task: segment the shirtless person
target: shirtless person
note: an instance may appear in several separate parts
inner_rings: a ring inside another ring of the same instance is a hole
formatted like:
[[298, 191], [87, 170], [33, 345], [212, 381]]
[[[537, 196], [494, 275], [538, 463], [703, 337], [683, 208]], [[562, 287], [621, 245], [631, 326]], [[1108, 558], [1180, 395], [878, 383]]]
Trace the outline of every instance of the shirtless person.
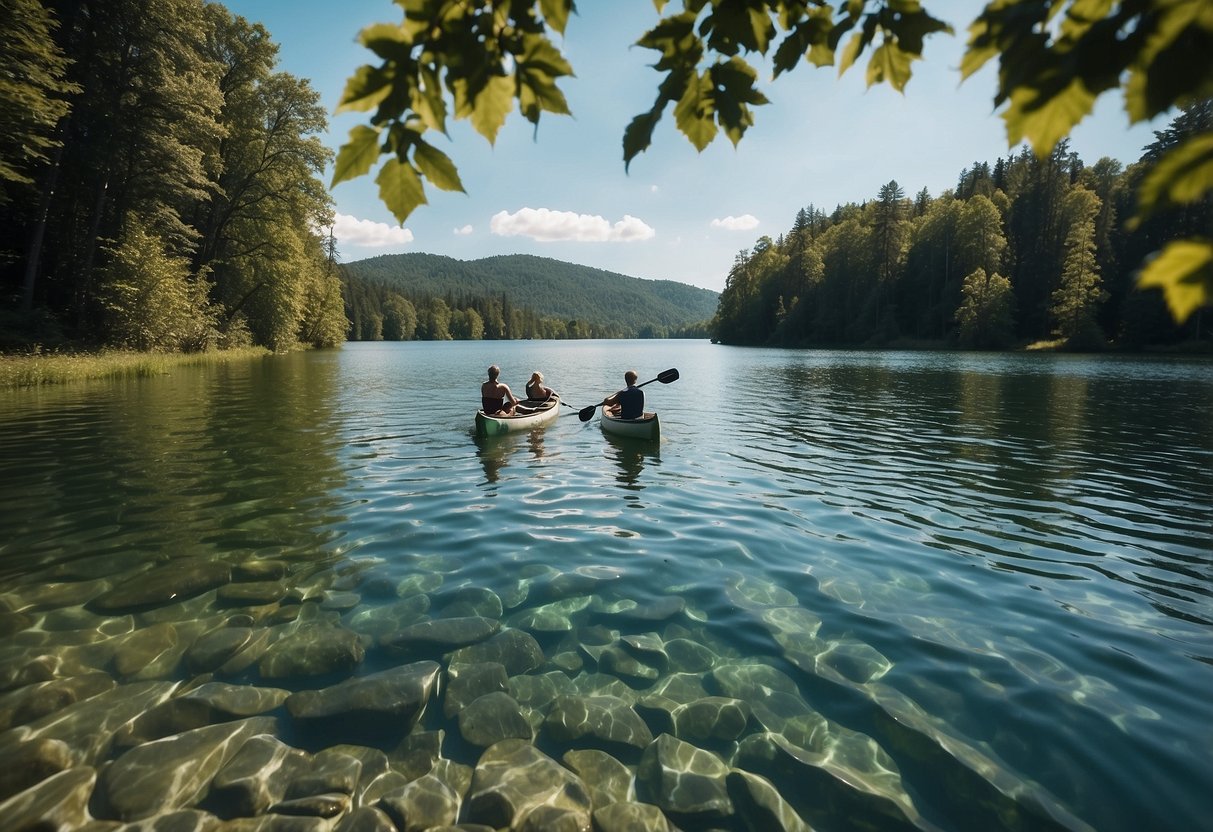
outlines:
[[508, 385], [497, 381], [501, 370], [497, 365], [493, 365], [488, 368], [488, 380], [481, 385], [482, 399], [482, 409], [485, 415], [498, 416], [513, 416], [518, 402]]

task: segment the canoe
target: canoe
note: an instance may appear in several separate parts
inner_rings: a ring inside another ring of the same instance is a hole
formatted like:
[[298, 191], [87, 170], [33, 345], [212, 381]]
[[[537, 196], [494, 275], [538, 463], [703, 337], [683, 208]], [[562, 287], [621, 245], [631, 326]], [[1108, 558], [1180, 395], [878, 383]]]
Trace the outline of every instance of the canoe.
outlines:
[[541, 427], [555, 420], [560, 414], [560, 398], [556, 396], [546, 402], [536, 402], [528, 400], [521, 401], [518, 411], [534, 408], [533, 412], [518, 412], [512, 416], [486, 415], [483, 410], [478, 410], [475, 419], [476, 435], [481, 436], [493, 436]]
[[629, 438], [652, 440], [658, 439], [660, 435], [659, 420], [656, 412], [645, 412], [641, 418], [635, 419], [624, 419], [612, 417], [604, 408], [601, 414], [600, 424], [604, 432], [617, 436]]

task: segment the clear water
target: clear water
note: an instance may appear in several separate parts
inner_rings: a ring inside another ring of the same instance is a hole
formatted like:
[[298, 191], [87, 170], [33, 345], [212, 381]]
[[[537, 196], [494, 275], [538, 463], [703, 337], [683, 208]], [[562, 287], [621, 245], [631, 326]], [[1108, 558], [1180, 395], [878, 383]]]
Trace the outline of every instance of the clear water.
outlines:
[[[13, 666], [73, 635], [42, 595], [56, 564], [111, 563], [115, 580], [146, 563], [184, 557], [285, 559], [310, 578], [356, 574], [441, 587], [486, 586], [507, 600], [521, 576], [571, 572], [594, 578], [601, 599], [646, 602], [677, 594], [686, 600], [686, 625], [737, 657], [764, 660], [795, 678], [804, 701], [833, 724], [865, 734], [892, 758], [924, 822], [946, 829], [974, 828], [964, 800], [970, 770], [1065, 826], [1114, 829], [1206, 827], [1213, 802], [1213, 365], [1206, 361], [1028, 355], [756, 350], [689, 342], [368, 343], [144, 380], [0, 394], [0, 610], [25, 611], [48, 638], [17, 632], [0, 639], [0, 660]], [[534, 368], [577, 409], [621, 387], [623, 369], [636, 368], [643, 381], [676, 366], [681, 380], [644, 388], [664, 428], [659, 446], [611, 440], [569, 408], [546, 430], [479, 442], [471, 431], [479, 384], [490, 362], [517, 391]], [[364, 596], [343, 620], [390, 601]], [[803, 633], [771, 623], [816, 621]], [[54, 592], [79, 608], [86, 596]]]

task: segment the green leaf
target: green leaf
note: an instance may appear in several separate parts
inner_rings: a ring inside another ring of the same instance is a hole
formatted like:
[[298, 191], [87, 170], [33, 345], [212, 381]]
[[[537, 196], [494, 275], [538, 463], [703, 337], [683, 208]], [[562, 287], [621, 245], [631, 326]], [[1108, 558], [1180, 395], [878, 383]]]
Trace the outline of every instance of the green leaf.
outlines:
[[439, 83], [437, 71], [429, 67], [421, 67], [419, 71], [419, 84], [410, 88], [410, 103], [413, 110], [422, 120], [428, 128], [445, 133], [446, 104], [442, 89]]
[[1196, 202], [1213, 190], [1213, 133], [1206, 132], [1193, 135], [1164, 155], [1143, 179], [1138, 189], [1139, 218], [1144, 218], [1160, 207], [1169, 204], [1186, 204]]
[[906, 84], [911, 76], [911, 62], [915, 56], [900, 49], [896, 44], [887, 40], [874, 50], [869, 61], [867, 71], [867, 83], [868, 87], [886, 80], [899, 92], [903, 92]]
[[1000, 54], [1000, 50], [996, 41], [990, 33], [990, 26], [987, 20], [979, 18], [972, 23], [969, 28], [969, 38], [966, 51], [963, 56], [960, 65], [961, 79], [965, 80], [982, 68], [990, 60]]
[[754, 120], [749, 104], [761, 105], [769, 102], [755, 87], [757, 73], [748, 63], [737, 56], [728, 61], [714, 65], [709, 71], [711, 95], [718, 122], [735, 147]]
[[488, 81], [472, 103], [470, 118], [472, 126], [492, 144], [499, 130], [509, 113], [513, 109], [515, 84], [511, 78], [502, 76], [494, 76]]
[[384, 165], [376, 179], [378, 185], [380, 199], [386, 205], [398, 222], [403, 223], [415, 208], [427, 202], [422, 181], [412, 166], [397, 159], [389, 159]]
[[448, 191], [466, 192], [463, 187], [456, 168], [451, 159], [443, 152], [423, 141], [416, 140], [413, 159], [422, 175], [438, 188]]
[[1096, 98], [1086, 88], [1081, 79], [1075, 78], [1060, 92], [1047, 97], [1033, 89], [1025, 87], [1017, 87], [1011, 91], [1010, 104], [1002, 116], [1007, 126], [1008, 142], [1012, 147], [1026, 138], [1031, 144], [1038, 157], [1045, 157], [1062, 138], [1091, 111]]
[[862, 34], [857, 32], [852, 37], [844, 48], [841, 59], [839, 63], [839, 75], [844, 74], [853, 64], [857, 58], [862, 48], [864, 38]]
[[1213, 242], [1202, 239], [1172, 241], [1141, 270], [1138, 281], [1138, 288], [1161, 288], [1172, 315], [1178, 324], [1183, 324], [1194, 311], [1213, 302]]
[[380, 155], [379, 145], [380, 130], [362, 125], [358, 125], [351, 129], [348, 142], [341, 147], [336, 157], [333, 177], [330, 187], [342, 182], [368, 173]]
[[393, 76], [381, 68], [375, 68], [364, 64], [356, 70], [354, 75], [347, 80], [346, 86], [335, 110], [337, 114], [352, 111], [366, 111], [375, 107], [392, 92]]
[[567, 25], [570, 12], [573, 6], [572, 0], [540, 0], [540, 9], [546, 23], [559, 33], [563, 34]]
[[692, 78], [687, 85], [683, 95], [675, 107], [674, 113], [677, 127], [700, 152], [714, 139], [717, 130], [711, 105], [712, 86], [709, 76], [706, 72], [701, 76]]
[[661, 117], [663, 106], [646, 113], [635, 116], [625, 130], [623, 141], [625, 168], [626, 173], [631, 160], [650, 146], [654, 127]]
[[359, 34], [358, 39], [360, 43], [384, 60], [396, 60], [407, 59], [410, 47], [410, 39], [402, 27], [395, 24], [377, 23], [364, 28]]

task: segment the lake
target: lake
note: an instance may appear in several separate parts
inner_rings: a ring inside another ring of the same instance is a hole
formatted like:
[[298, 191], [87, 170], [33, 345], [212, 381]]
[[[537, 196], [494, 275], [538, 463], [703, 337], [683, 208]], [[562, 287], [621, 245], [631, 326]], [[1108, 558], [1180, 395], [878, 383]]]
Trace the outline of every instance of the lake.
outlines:
[[[798, 816], [816, 829], [1192, 829], [1206, 827], [1213, 808], [1213, 361], [1025, 354], [781, 351], [674, 341], [371, 343], [176, 372], [163, 378], [0, 392], [0, 754], [0, 810], [11, 823], [54, 815], [64, 827], [173, 814], [182, 829], [251, 814], [314, 818], [312, 828], [372, 829], [379, 820], [540, 828], [594, 821], [659, 828], [656, 811], [683, 829], [795, 829]], [[492, 362], [517, 393], [536, 368], [571, 406], [546, 430], [477, 441], [472, 429], [479, 385]], [[629, 367], [644, 381], [677, 367], [680, 380], [643, 388], [664, 433], [659, 444], [611, 439], [575, 412], [619, 388]]]

